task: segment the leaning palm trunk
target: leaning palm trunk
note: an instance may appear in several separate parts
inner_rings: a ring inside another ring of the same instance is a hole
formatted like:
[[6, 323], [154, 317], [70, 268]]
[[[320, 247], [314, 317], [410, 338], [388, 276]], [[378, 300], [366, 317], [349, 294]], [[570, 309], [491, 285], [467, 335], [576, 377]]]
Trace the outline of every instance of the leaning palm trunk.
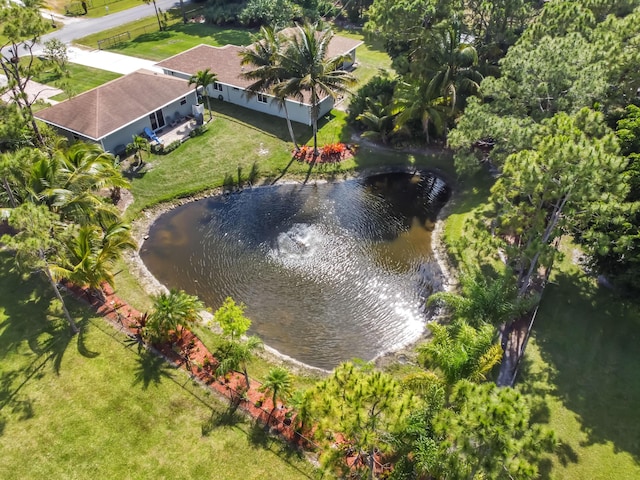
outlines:
[[[79, 333], [79, 329], [70, 314], [67, 308], [63, 298], [54, 279], [48, 266], [46, 263], [42, 270], [49, 282], [52, 287], [57, 298], [61, 303], [64, 314], [72, 330], [73, 334]], [[44, 259], [44, 253], [41, 253], [41, 258]]]
[[312, 122], [314, 142], [314, 149], [313, 154], [314, 160], [318, 156], [319, 152], [317, 146], [318, 115], [319, 108], [317, 96], [316, 92], [312, 89]]
[[285, 113], [285, 117], [287, 122], [287, 126], [291, 137], [292, 142], [294, 145], [296, 153], [297, 152], [301, 149], [297, 143], [290, 118], [288, 114], [288, 110], [286, 104], [286, 99], [283, 99], [282, 102], [283, 109]]

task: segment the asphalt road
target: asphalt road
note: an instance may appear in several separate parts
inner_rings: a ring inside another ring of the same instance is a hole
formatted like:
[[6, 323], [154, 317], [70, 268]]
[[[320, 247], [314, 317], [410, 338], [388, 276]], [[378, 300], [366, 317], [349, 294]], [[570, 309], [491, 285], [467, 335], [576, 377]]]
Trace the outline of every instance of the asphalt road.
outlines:
[[[155, 16], [155, 12], [153, 4], [144, 4], [141, 0], [140, 5], [130, 9], [110, 14], [100, 18], [91, 18], [75, 17], [65, 20], [64, 26], [42, 37], [41, 44], [51, 39], [56, 38], [67, 44], [76, 39], [95, 33], [115, 27], [146, 17]], [[179, 6], [179, 1], [175, 0], [155, 0], [159, 9], [166, 10], [175, 6]], [[186, 5], [189, 0], [185, 0]]]

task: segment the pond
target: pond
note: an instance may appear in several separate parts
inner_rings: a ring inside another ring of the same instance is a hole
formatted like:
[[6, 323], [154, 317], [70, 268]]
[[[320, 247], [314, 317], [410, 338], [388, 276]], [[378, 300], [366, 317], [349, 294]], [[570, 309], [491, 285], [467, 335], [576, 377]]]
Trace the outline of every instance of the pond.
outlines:
[[431, 233], [437, 213], [449, 197], [449, 189], [443, 180], [431, 173], [419, 172], [415, 174], [399, 173], [377, 175], [358, 180], [310, 185], [284, 185], [256, 188], [237, 193], [211, 197], [181, 206], [159, 217], [151, 228], [140, 254], [149, 271], [166, 287], [182, 289], [199, 297], [215, 311], [227, 296], [246, 304], [246, 314], [253, 321], [250, 333], [259, 335], [267, 345], [305, 364], [326, 369], [353, 358], [368, 360], [414, 341], [422, 334], [425, 324], [424, 304], [427, 296], [442, 286], [441, 272], [432, 254]]

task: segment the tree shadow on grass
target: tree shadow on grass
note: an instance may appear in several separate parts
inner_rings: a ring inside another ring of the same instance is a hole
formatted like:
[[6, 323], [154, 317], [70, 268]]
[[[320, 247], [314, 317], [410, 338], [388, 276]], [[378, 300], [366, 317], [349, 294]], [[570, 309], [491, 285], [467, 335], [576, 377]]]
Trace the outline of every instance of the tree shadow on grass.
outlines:
[[[546, 367], [542, 374], [548, 376], [547, 387], [532, 387], [548, 389], [546, 393], [558, 397], [566, 408], [575, 413], [587, 438], [583, 446], [612, 442], [616, 452], [624, 451], [632, 455], [636, 461], [640, 462], [640, 411], [637, 407], [640, 403], [640, 358], [637, 354], [637, 346], [640, 339], [640, 304], [634, 301], [621, 298], [614, 293], [598, 287], [582, 273], [562, 274], [557, 275], [545, 291], [534, 330], [535, 339]], [[524, 373], [522, 377], [528, 384], [534, 383]], [[570, 451], [565, 457], [571, 461], [572, 456]]]
[[146, 390], [151, 384], [155, 385], [159, 385], [163, 379], [171, 379], [170, 367], [168, 365], [165, 359], [147, 351], [142, 351], [136, 359], [137, 365], [134, 374], [133, 386], [142, 385], [142, 389]]
[[244, 420], [242, 414], [237, 411], [238, 407], [238, 403], [231, 403], [228, 408], [222, 411], [215, 409], [212, 410], [210, 418], [202, 424], [201, 428], [202, 436], [208, 436], [215, 430], [222, 427], [234, 427], [243, 422]]

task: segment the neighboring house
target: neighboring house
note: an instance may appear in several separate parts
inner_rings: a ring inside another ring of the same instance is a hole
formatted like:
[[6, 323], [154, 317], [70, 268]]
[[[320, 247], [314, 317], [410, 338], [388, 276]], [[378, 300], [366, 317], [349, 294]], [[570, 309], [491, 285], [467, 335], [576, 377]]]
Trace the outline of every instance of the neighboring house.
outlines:
[[194, 89], [185, 80], [146, 70], [140, 70], [114, 80], [36, 113], [35, 117], [54, 127], [69, 139], [81, 140], [100, 144], [104, 150], [119, 154], [123, 152], [127, 144], [131, 143], [133, 135], [142, 135], [145, 127], [158, 131], [176, 119], [192, 114], [192, 106], [197, 104], [197, 99]]
[[[243, 48], [235, 45], [227, 45], [223, 47], [216, 47], [202, 44], [169, 58], [157, 64], [166, 74], [187, 80], [193, 75], [208, 68], [217, 75], [217, 82], [208, 88], [208, 93], [212, 97], [258, 111], [285, 118], [284, 110], [269, 92], [265, 92], [252, 96], [247, 95], [245, 91], [254, 81], [243, 79], [241, 74], [252, 67], [242, 67], [240, 53]], [[327, 54], [329, 58], [339, 55], [348, 55], [351, 59], [343, 64], [343, 68], [349, 68], [354, 65], [356, 58], [356, 48], [363, 42], [334, 35], [329, 45]], [[310, 100], [307, 95], [303, 101], [295, 99], [287, 99], [287, 110], [291, 120], [308, 125], [312, 124], [311, 107]], [[327, 96], [322, 98], [319, 107], [319, 117], [330, 111], [333, 107], [333, 99]]]

